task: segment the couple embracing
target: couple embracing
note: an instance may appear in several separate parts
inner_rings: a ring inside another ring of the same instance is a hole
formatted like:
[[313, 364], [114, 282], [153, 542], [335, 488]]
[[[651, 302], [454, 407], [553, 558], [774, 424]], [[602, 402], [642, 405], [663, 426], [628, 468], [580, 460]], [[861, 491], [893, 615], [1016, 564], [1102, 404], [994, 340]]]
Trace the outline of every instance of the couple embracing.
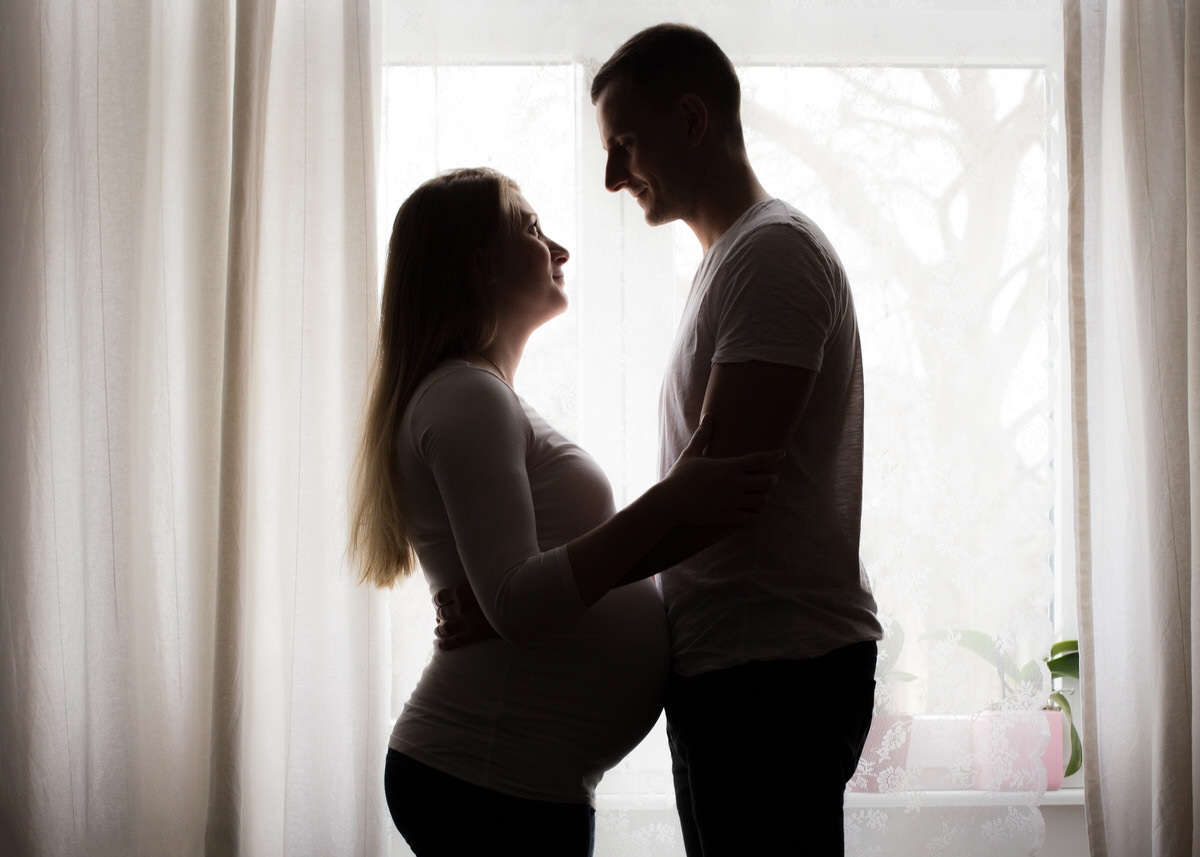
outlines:
[[456, 170], [428, 181], [403, 202], [389, 244], [379, 342], [358, 463], [351, 546], [366, 581], [387, 586], [420, 565], [439, 604], [439, 646], [391, 732], [384, 785], [392, 818], [416, 855], [590, 855], [594, 842], [594, 786], [649, 731], [665, 705], [678, 811], [688, 857], [774, 853], [843, 854], [842, 799], [870, 727], [879, 622], [859, 556], [864, 395], [857, 321], [846, 275], [830, 242], [810, 218], [764, 191], [749, 162], [741, 130], [739, 81], [730, 60], [707, 35], [688, 26], [660, 24], [632, 36], [601, 68], [591, 83], [610, 191], [634, 195], [650, 226], [682, 219], [705, 251], [674, 344], [660, 399], [660, 482], [619, 512], [602, 470], [512, 391], [513, 379], [530, 333], [564, 310], [567, 249], [553, 241], [513, 181], [490, 170]]

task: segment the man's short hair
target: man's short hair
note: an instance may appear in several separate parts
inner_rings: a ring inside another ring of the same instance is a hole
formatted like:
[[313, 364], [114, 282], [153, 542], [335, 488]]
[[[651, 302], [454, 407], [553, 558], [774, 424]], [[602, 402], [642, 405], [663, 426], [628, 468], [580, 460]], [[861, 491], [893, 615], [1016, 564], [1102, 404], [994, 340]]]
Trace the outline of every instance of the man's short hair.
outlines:
[[644, 29], [627, 40], [601, 67], [592, 80], [591, 101], [596, 104], [604, 90], [616, 79], [627, 78], [638, 93], [648, 98], [655, 107], [667, 107], [683, 94], [690, 93], [699, 96], [727, 133], [741, 138], [740, 105], [741, 90], [737, 74], [730, 60], [717, 44], [701, 30], [687, 25], [666, 23]]

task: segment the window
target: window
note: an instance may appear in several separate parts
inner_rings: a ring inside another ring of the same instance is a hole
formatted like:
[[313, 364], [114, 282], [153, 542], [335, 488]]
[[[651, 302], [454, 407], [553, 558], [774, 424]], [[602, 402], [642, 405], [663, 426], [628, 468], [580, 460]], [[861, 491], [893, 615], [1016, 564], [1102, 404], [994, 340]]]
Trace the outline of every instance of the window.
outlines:
[[[739, 65], [750, 159], [767, 189], [803, 209], [830, 235], [849, 273], [862, 332], [868, 403], [862, 552], [887, 626], [891, 676], [881, 676], [878, 711], [953, 718], [1000, 706], [1034, 708], [1041, 689], [997, 681], [996, 671], [950, 631], [980, 631], [1019, 664], [1035, 660], [1060, 636], [1074, 636], [1067, 382], [1061, 325], [1064, 260], [1059, 13], [1056, 3], [881, 4], [867, 11], [737, 4], [739, 24], [715, 11], [695, 23], [710, 32]], [[397, 206], [415, 185], [444, 168], [489, 164], [517, 179], [551, 235], [569, 248], [569, 312], [534, 335], [517, 379], [519, 393], [598, 458], [613, 482], [619, 504], [634, 497], [656, 477], [657, 383], [701, 251], [685, 225], [649, 229], [634, 202], [603, 190], [603, 156], [588, 95], [588, 69], [654, 15], [589, 17], [572, 3], [543, 18], [462, 3], [456, 31], [438, 22], [456, 20], [447, 5], [390, 4], [384, 53], [381, 248]], [[597, 846], [675, 854], [669, 767], [660, 725], [645, 744], [604, 780]], [[398, 624], [416, 624], [416, 647], [400, 647], [397, 711], [426, 656], [430, 620], [420, 581], [418, 596], [397, 608]], [[1028, 815], [1000, 805], [971, 810], [981, 838], [1028, 828]], [[970, 788], [970, 774], [948, 764], [937, 784], [927, 769], [905, 771], [894, 787], [910, 794], [923, 788]], [[871, 818], [847, 825], [869, 841]], [[647, 821], [636, 813], [658, 808], [662, 818]]]

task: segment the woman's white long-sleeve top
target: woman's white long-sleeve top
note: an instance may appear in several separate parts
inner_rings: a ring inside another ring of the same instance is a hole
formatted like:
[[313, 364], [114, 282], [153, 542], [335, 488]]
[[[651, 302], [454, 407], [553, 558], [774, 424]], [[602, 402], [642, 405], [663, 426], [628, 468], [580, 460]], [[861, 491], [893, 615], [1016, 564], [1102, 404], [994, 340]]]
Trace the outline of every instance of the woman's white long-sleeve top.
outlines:
[[619, 587], [585, 610], [575, 585], [565, 545], [615, 513], [610, 485], [593, 458], [556, 431], [493, 373], [457, 359], [442, 364], [424, 380], [408, 405], [398, 440], [404, 503], [414, 544], [431, 593], [468, 579], [499, 639], [447, 652], [436, 651], [394, 728], [389, 746], [459, 779], [515, 796], [564, 802], [591, 802], [599, 778], [641, 740], [658, 718], [669, 664], [667, 631], [661, 602], [651, 581]]

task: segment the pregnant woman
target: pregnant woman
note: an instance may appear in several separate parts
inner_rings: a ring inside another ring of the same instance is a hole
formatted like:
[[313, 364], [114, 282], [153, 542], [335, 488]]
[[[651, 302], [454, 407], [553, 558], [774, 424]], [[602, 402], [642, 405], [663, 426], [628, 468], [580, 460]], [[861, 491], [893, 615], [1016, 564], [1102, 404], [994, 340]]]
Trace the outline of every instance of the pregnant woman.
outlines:
[[391, 732], [384, 785], [392, 818], [416, 855], [588, 855], [593, 847], [593, 791], [600, 778], [641, 740], [659, 717], [668, 669], [668, 639], [662, 604], [649, 575], [659, 570], [646, 555], [677, 525], [746, 524], [765, 500], [779, 456], [776, 452], [714, 461], [701, 456], [710, 429], [703, 425], [668, 476], [618, 513], [608, 481], [592, 458], [556, 431], [513, 391], [512, 382], [529, 334], [567, 307], [562, 274], [569, 252], [545, 235], [535, 213], [512, 181], [488, 169], [449, 172], [423, 184], [399, 208], [389, 245], [378, 351], [358, 461], [350, 546], [366, 581], [388, 587], [419, 565], [433, 591], [468, 583], [498, 638], [463, 648], [435, 653]]

